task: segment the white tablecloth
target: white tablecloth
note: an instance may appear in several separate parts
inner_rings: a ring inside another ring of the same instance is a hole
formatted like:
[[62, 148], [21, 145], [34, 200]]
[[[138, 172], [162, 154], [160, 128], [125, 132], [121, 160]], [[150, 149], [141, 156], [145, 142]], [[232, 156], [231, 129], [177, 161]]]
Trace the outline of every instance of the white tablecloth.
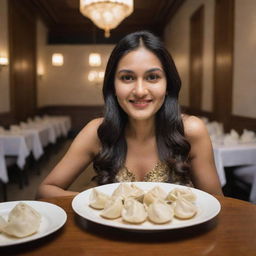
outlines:
[[256, 143], [250, 143], [252, 144], [247, 143], [249, 144], [241, 144], [233, 146], [229, 146], [219, 145], [213, 144], [213, 146], [215, 162], [217, 170], [221, 184], [223, 187], [226, 183], [226, 179], [224, 167], [238, 166], [247, 165], [256, 165]]
[[28, 146], [28, 145], [26, 142], [26, 137], [28, 141], [29, 136], [25, 137], [26, 136], [18, 135], [2, 135], [1, 133], [0, 138], [0, 142], [2, 142], [5, 156], [13, 156], [17, 157], [17, 159], [16, 163], [19, 168], [22, 169], [24, 168], [26, 162], [26, 158], [29, 156], [30, 152]]
[[7, 183], [9, 179], [8, 180], [8, 176], [7, 169], [5, 160], [4, 151], [3, 143], [0, 139], [0, 180], [2, 180], [2, 182]]

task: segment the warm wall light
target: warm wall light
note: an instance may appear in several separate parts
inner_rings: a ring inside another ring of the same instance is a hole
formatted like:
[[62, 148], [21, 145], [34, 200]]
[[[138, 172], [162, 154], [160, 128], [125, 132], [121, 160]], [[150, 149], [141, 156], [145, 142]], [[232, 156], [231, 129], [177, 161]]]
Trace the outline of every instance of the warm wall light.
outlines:
[[55, 66], [62, 66], [64, 62], [64, 58], [62, 54], [60, 53], [54, 53], [52, 56], [52, 65]]
[[101, 65], [101, 57], [99, 53], [91, 53], [89, 56], [89, 65], [93, 67], [97, 67]]
[[45, 72], [44, 73], [44, 69], [43, 66], [39, 66], [37, 70], [37, 74], [39, 79], [42, 79], [43, 76]]
[[88, 79], [90, 82], [101, 83], [103, 81], [104, 77], [104, 71], [99, 71], [91, 70], [88, 74]]
[[133, 0], [80, 0], [80, 12], [85, 16], [92, 20], [94, 24], [105, 31], [105, 37], [110, 37], [110, 30], [116, 28], [122, 21], [124, 19], [132, 13], [134, 8], [133, 5]]
[[6, 57], [0, 56], [0, 68], [8, 65], [8, 58]]

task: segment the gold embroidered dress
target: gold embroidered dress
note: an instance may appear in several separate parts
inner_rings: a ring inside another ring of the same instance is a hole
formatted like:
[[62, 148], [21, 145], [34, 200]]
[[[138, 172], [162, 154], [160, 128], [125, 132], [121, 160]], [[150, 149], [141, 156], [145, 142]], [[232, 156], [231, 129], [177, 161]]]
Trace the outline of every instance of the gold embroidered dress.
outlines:
[[[146, 182], [168, 182], [169, 178], [169, 170], [167, 165], [163, 163], [159, 162], [158, 162], [152, 170], [147, 173], [141, 181]], [[117, 173], [116, 178], [116, 182], [135, 182], [140, 180], [136, 180], [135, 174], [128, 169], [127, 167], [124, 167]], [[173, 181], [172, 183], [184, 185], [192, 187], [194, 186], [190, 180], [187, 184], [182, 184], [177, 177], [176, 178], [174, 172], [171, 172], [172, 174], [171, 180]]]

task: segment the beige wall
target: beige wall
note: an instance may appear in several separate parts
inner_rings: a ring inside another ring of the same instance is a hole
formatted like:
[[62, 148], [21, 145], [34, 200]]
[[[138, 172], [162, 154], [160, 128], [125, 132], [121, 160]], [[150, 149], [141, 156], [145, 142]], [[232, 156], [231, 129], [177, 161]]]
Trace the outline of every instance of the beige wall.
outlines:
[[[167, 27], [165, 31], [165, 39], [167, 47], [173, 56], [182, 79], [183, 84], [180, 101], [183, 106], [188, 106], [189, 92], [189, 20], [192, 13], [203, 3], [205, 7], [204, 48], [203, 52], [204, 56], [203, 81], [203, 110], [208, 111], [212, 110], [213, 73], [214, 33], [214, 0], [187, 0], [181, 7], [179, 11], [171, 22]], [[233, 103], [232, 114], [248, 117], [256, 118], [256, 74], [255, 70], [256, 64], [256, 2], [255, 0], [235, 0], [235, 24], [234, 53], [233, 94]]]
[[243, 116], [249, 117], [256, 118], [256, 1], [254, 0], [236, 0], [235, 9], [235, 32], [234, 55], [234, 70], [233, 107], [233, 114]]
[[165, 30], [164, 40], [167, 48], [171, 53], [173, 57], [175, 62], [182, 81], [182, 88], [180, 96], [180, 103], [185, 106], [188, 106], [189, 102], [189, 49], [190, 45], [189, 36], [190, 32], [189, 30], [190, 22], [190, 18], [194, 11], [196, 10], [203, 4], [205, 9], [204, 10], [205, 14], [204, 21], [205, 26], [204, 27], [204, 35], [203, 58], [204, 65], [203, 70], [203, 95], [202, 106], [203, 110], [208, 111], [212, 111], [212, 100], [213, 76], [213, 51], [214, 11], [214, 0], [187, 0], [181, 7], [178, 13], [174, 17], [172, 21], [167, 26]]
[[[63, 45], [51, 46], [47, 45], [45, 49], [46, 56], [45, 65], [45, 74], [42, 78], [40, 84], [40, 88], [38, 88], [38, 106], [53, 105], [100, 105], [104, 103], [101, 94], [101, 85], [89, 82], [88, 79], [88, 73], [92, 68], [89, 67], [88, 60], [89, 53], [93, 50], [101, 54], [103, 62], [102, 66], [99, 68], [93, 68], [93, 70], [104, 70], [107, 59], [113, 46], [107, 45], [88, 45], [84, 46], [80, 45]], [[60, 67], [52, 66], [51, 59], [53, 53], [62, 53], [64, 57], [64, 65]]]
[[[43, 70], [44, 74], [40, 79], [38, 76], [38, 105], [39, 107], [51, 105], [102, 105], [103, 101], [101, 91], [102, 86], [88, 81], [88, 73], [92, 68], [89, 67], [88, 58], [90, 52], [95, 51], [101, 54], [102, 58], [102, 65], [98, 68], [93, 68], [93, 70], [102, 70], [104, 71], [106, 63], [110, 53], [113, 48], [113, 45], [46, 45], [46, 34], [47, 32], [43, 24], [39, 20], [38, 25], [38, 70]], [[62, 53], [64, 57], [64, 65], [59, 67], [52, 66], [51, 59], [53, 53]]]
[[[0, 56], [8, 57], [9, 53], [8, 42], [8, 23], [7, 12], [8, 14], [7, 5], [7, 0], [0, 0]], [[7, 67], [0, 68], [0, 113], [9, 112], [10, 110], [10, 91], [9, 70], [9, 66], [5, 66]]]

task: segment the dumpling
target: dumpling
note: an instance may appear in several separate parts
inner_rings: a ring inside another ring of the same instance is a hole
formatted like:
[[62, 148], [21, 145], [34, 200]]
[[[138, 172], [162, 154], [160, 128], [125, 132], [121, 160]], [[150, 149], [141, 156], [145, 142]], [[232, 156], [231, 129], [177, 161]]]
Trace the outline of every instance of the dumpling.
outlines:
[[184, 219], [192, 218], [197, 212], [197, 208], [196, 205], [186, 199], [182, 196], [179, 195], [177, 199], [174, 204], [174, 215], [179, 218]]
[[100, 215], [105, 218], [111, 219], [115, 219], [120, 217], [121, 215], [122, 207], [123, 209], [122, 197], [112, 197], [107, 201], [105, 206], [101, 214]]
[[143, 190], [134, 184], [132, 182], [131, 187], [132, 188], [131, 192], [129, 192], [128, 196], [129, 198], [133, 198], [141, 202], [143, 202], [144, 192]]
[[185, 199], [191, 202], [195, 202], [196, 200], [196, 196], [190, 188], [174, 188], [174, 189], [170, 191], [166, 198], [167, 201], [170, 202], [175, 202], [177, 199], [179, 195], [183, 196]]
[[147, 213], [145, 208], [143, 204], [136, 200], [131, 198], [125, 199], [124, 206], [121, 213], [123, 220], [130, 223], [134, 223], [136, 224], [141, 223], [145, 221], [147, 217]]
[[127, 197], [130, 193], [132, 193], [133, 188], [131, 187], [129, 183], [120, 183], [120, 185], [116, 188], [112, 194], [112, 197], [122, 197], [123, 199]]
[[110, 196], [105, 194], [101, 192], [96, 190], [97, 189], [92, 189], [92, 191], [89, 198], [89, 205], [94, 208], [97, 209], [103, 209], [105, 207], [107, 200], [111, 199], [110, 198]]
[[149, 206], [152, 203], [156, 200], [162, 199], [163, 201], [166, 198], [167, 194], [165, 191], [158, 186], [155, 187], [146, 193], [144, 196], [143, 202], [147, 205]]
[[174, 213], [173, 208], [168, 204], [164, 201], [160, 200], [156, 200], [148, 206], [148, 210], [147, 208], [149, 220], [157, 224], [162, 224], [170, 221], [173, 219]]
[[18, 203], [10, 212], [8, 217], [8, 221], [5, 221], [1, 216], [0, 221], [0, 231], [7, 234], [11, 236], [14, 236], [20, 238], [28, 236], [34, 234], [39, 228], [41, 220], [41, 216], [37, 211], [27, 204], [23, 203]]

